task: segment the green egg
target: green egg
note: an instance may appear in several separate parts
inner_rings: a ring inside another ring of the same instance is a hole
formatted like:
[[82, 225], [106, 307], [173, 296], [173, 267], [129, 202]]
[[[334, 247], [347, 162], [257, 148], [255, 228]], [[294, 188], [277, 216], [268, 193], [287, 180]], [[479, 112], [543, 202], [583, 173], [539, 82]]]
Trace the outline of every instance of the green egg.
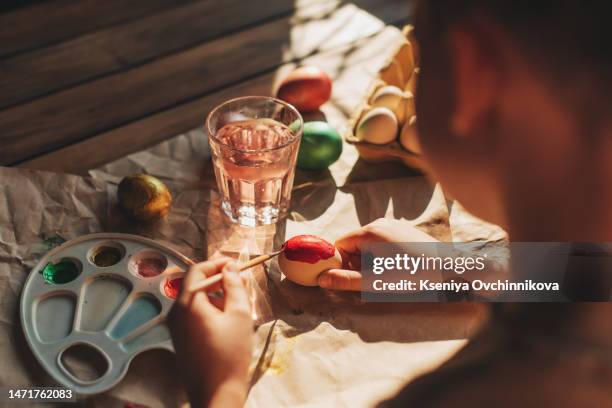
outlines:
[[305, 122], [299, 150], [297, 163], [297, 167], [303, 170], [322, 170], [327, 168], [336, 161], [340, 157], [342, 150], [342, 139], [339, 133], [327, 123], [322, 121]]

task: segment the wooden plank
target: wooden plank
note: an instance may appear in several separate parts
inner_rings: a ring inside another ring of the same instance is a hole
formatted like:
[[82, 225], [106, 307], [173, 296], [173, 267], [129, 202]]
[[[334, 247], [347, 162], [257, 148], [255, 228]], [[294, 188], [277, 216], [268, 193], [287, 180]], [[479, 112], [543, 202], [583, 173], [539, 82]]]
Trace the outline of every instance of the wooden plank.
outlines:
[[2, 14], [0, 16], [0, 57], [40, 47], [81, 34], [139, 17], [194, 0], [51, 0]]
[[[287, 37], [292, 30], [290, 18], [285, 18], [223, 38], [151, 63], [0, 112], [0, 164], [11, 164], [47, 152], [166, 109], [274, 68], [295, 56], [304, 57], [310, 52], [320, 52], [355, 40], [355, 34], [364, 37], [383, 27], [383, 23], [353, 5], [346, 5], [340, 8], [312, 7], [312, 19], [306, 19], [295, 28], [300, 28], [303, 36], [319, 36], [320, 41], [306, 49], [293, 50]], [[327, 19], [317, 20], [322, 15], [328, 15]]]
[[169, 135], [175, 135], [200, 126], [204, 123], [205, 115], [219, 101], [246, 94], [256, 94], [263, 95], [268, 94], [273, 76], [271, 72], [233, 87], [227, 88], [213, 94], [131, 123], [31, 160], [19, 164], [20, 167], [42, 170], [80, 174], [89, 169], [95, 168], [123, 156], [150, 146], [167, 139]]
[[[148, 117], [100, 134], [77, 143], [24, 162], [19, 166], [33, 169], [80, 174], [126, 155], [146, 148], [173, 136], [203, 125], [206, 114], [219, 103], [232, 98], [245, 95], [271, 95], [274, 89], [274, 83], [283, 72], [288, 72], [295, 64], [291, 63], [238, 84]], [[319, 66], [327, 70], [333, 77], [335, 84], [332, 106], [339, 112], [350, 112], [360, 104], [360, 96], [365, 94], [372, 78], [387, 58], [389, 46], [403, 37], [396, 29], [386, 28], [373, 36], [357, 40], [339, 49], [313, 55], [299, 62]]]
[[290, 14], [293, 10], [293, 2], [285, 0], [260, 0], [256, 1], [224, 0], [222, 8], [217, 1], [200, 1], [103, 30], [52, 46], [23, 54], [0, 62], [0, 109], [101, 76], [128, 69], [152, 58], [157, 58], [187, 47], [193, 46], [219, 35], [237, 30], [273, 17], [279, 18]]

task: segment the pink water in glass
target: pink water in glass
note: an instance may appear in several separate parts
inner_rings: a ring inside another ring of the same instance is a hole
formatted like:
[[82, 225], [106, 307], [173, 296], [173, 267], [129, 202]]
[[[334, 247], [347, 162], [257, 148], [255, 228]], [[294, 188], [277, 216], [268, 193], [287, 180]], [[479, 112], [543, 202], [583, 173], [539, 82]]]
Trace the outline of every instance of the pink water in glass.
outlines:
[[[213, 159], [215, 175], [221, 198], [221, 208], [232, 220], [244, 225], [253, 226], [273, 223], [286, 214], [290, 201], [302, 123], [298, 112], [281, 113], [289, 107], [281, 105], [272, 112], [274, 117], [253, 117], [253, 111], [248, 116], [244, 112], [220, 115], [215, 122], [218, 128], [213, 137], [209, 137]], [[282, 123], [292, 119], [291, 124]]]

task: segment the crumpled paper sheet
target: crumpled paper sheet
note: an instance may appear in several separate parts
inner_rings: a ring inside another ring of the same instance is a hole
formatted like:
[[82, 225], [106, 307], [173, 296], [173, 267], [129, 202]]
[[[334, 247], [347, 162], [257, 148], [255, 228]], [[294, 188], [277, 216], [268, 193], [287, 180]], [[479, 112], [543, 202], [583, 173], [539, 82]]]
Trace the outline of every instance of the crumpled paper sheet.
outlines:
[[0, 382], [3, 386], [37, 384], [49, 384], [47, 377], [41, 371], [26, 345], [19, 321], [19, 298], [21, 289], [29, 271], [43, 254], [56, 242], [61, 241], [61, 237], [68, 239], [84, 234], [101, 230], [101, 224], [98, 214], [105, 214], [107, 203], [105, 184], [99, 181], [72, 176], [60, 176], [53, 174], [4, 168], [0, 168], [0, 365]]
[[[129, 222], [116, 206], [115, 186], [104, 181], [75, 176], [0, 167], [0, 332], [0, 365], [0, 386], [56, 385], [38, 364], [25, 341], [19, 321], [19, 295], [29, 271], [48, 250], [64, 241], [86, 234], [107, 231], [132, 233], [148, 236], [168, 245], [195, 259], [202, 259], [210, 192], [199, 190], [173, 190], [175, 199], [173, 209], [168, 218], [152, 225], [140, 225]], [[175, 374], [174, 359], [171, 353], [162, 350], [143, 353], [135, 358], [125, 379], [105, 396], [91, 398], [81, 402], [87, 406], [113, 406], [109, 401], [119, 404], [130, 401], [153, 407], [178, 407], [185, 399], [181, 384]]]
[[[17, 309], [19, 292], [29, 270], [58, 237], [68, 239], [87, 233], [112, 230], [147, 235], [170, 245], [195, 259], [221, 252], [232, 254], [242, 250], [247, 236], [252, 256], [280, 244], [286, 237], [301, 233], [315, 233], [332, 240], [342, 234], [380, 217], [389, 217], [408, 221], [442, 239], [449, 240], [452, 235], [448, 204], [439, 187], [432, 187], [420, 176], [350, 182], [338, 187], [333, 179], [310, 180], [303, 174], [298, 175], [290, 216], [278, 225], [254, 229], [244, 229], [228, 222], [220, 213], [217, 193], [207, 188], [205, 178], [188, 176], [192, 170], [205, 173], [210, 165], [199, 153], [193, 162], [184, 154], [202, 135], [195, 131], [156, 147], [150, 152], [141, 152], [106, 168], [118, 167], [128, 172], [135, 170], [139, 161], [147, 168], [149, 163], [162, 163], [159, 169], [175, 168], [178, 187], [167, 179], [175, 197], [174, 206], [168, 218], [155, 225], [136, 225], [123, 218], [117, 210], [114, 196], [118, 177], [103, 171], [92, 172], [92, 178], [4, 168], [0, 169], [1, 202], [0, 209], [0, 257], [3, 261], [0, 270], [3, 342], [0, 353], [5, 368], [0, 374], [2, 385], [51, 384], [51, 380], [37, 365], [21, 334]], [[254, 380], [247, 406], [367, 406], [390, 395], [408, 380], [435, 367], [455, 352], [486, 317], [486, 311], [476, 305], [362, 304], [357, 294], [328, 292], [321, 289], [300, 287], [284, 280], [273, 261], [268, 267], [255, 269], [254, 275], [258, 288], [258, 303], [266, 306], [258, 317], [257, 342], [252, 364]], [[126, 378], [106, 395], [92, 398], [85, 403], [103, 407], [99, 401], [132, 401], [148, 406], [179, 407], [184, 399], [173, 368], [171, 353], [152, 351], [136, 358]], [[356, 154], [347, 149], [344, 156]]]
[[[140, 234], [159, 240], [197, 260], [223, 253], [235, 256], [246, 248], [252, 256], [278, 247], [289, 236], [304, 233], [318, 234], [330, 240], [383, 216], [411, 223], [442, 240], [500, 240], [505, 236], [504, 232], [469, 215], [457, 204], [447, 200], [439, 187], [432, 187], [422, 176], [398, 163], [369, 164], [360, 159], [354, 147], [345, 144], [341, 158], [329, 170], [316, 175], [297, 171], [290, 216], [275, 226], [247, 229], [229, 223], [219, 211], [205, 133], [199, 128], [143, 151], [139, 152], [90, 172], [91, 178], [0, 168], [0, 303], [0, 330], [4, 331], [0, 345], [0, 385], [50, 384], [50, 380], [36, 363], [22, 336], [17, 313], [19, 291], [30, 269], [58, 236], [68, 239], [91, 232], [116, 231]], [[487, 316], [486, 308], [472, 304], [362, 304], [358, 294], [329, 292], [318, 288], [300, 287], [284, 280], [275, 262], [252, 270], [257, 303], [257, 342], [252, 362], [253, 382], [246, 406], [259, 407], [284, 406], [370, 406], [394, 393], [409, 380], [436, 367], [461, 347]], [[346, 55], [326, 54], [307, 58], [303, 63], [317, 65], [331, 73], [335, 81], [332, 99], [323, 109], [323, 114], [341, 133], [347, 130], [347, 116], [356, 109], [390, 50], [389, 44], [402, 38], [397, 29], [387, 28], [351, 49]], [[109, 393], [86, 400], [88, 406], [109, 406], [126, 400], [153, 407], [181, 406], [184, 400], [171, 353], [151, 351], [136, 357], [125, 379]], [[157, 176], [169, 185], [175, 198], [170, 217], [154, 225], [135, 225], [116, 210], [115, 189], [122, 176], [142, 171]], [[293, 66], [288, 64], [279, 70], [279, 77]]]
[[261, 337], [265, 335], [268, 343], [259, 363], [255, 378], [257, 382], [251, 390], [247, 406], [258, 407], [285, 406], [318, 407], [352, 407], [373, 406], [386, 396], [392, 395], [401, 385], [410, 380], [417, 374], [428, 371], [450, 357], [465, 341], [423, 341], [402, 344], [392, 341], [367, 341], [351, 329], [340, 328], [323, 321], [302, 333], [281, 319], [258, 331], [259, 342], [265, 341]]

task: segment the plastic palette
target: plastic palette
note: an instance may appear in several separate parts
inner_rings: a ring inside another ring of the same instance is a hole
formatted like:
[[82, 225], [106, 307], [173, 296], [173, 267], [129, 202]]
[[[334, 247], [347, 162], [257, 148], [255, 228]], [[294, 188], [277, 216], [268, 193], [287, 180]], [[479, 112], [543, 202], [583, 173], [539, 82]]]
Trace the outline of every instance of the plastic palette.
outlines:
[[[191, 263], [189, 259], [179, 253], [152, 240], [127, 234], [102, 233], [83, 236], [65, 243], [49, 252], [34, 268], [27, 279], [21, 298], [21, 320], [27, 341], [39, 362], [56, 381], [80, 394], [91, 394], [103, 392], [113, 387], [123, 378], [133, 358], [141, 352], [156, 348], [174, 350], [165, 320], [180, 286], [180, 279]], [[105, 361], [106, 371], [97, 379], [79, 379], [64, 362], [63, 353], [74, 347], [87, 347], [100, 354]]]

